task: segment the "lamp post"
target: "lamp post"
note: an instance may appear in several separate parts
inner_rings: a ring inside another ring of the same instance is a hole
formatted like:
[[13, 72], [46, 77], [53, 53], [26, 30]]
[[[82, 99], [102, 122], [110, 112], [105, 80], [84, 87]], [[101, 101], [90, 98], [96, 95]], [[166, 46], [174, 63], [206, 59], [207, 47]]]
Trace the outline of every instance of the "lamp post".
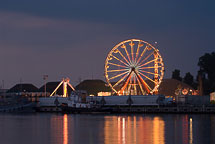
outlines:
[[43, 78], [45, 85], [44, 86], [45, 96], [46, 98], [46, 81], [48, 77], [48, 75], [44, 75]]

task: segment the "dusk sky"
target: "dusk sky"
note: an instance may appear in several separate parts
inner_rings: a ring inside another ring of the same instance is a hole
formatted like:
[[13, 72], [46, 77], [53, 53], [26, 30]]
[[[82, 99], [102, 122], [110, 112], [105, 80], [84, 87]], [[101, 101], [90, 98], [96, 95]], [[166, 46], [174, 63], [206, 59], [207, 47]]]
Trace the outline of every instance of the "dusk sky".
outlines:
[[76, 85], [80, 80], [89, 79], [100, 79], [104, 80], [104, 62], [108, 53], [115, 45], [124, 40], [135, 38], [144, 40], [150, 43], [158, 42], [157, 47], [164, 60], [165, 68], [165, 78], [170, 78], [174, 69], [181, 69], [181, 76], [190, 71], [192, 75], [196, 76], [198, 68], [198, 58], [206, 53], [210, 53], [215, 50], [214, 37], [215, 39], [215, 0], [152, 0], [148, 1], [142, 0], [109, 0], [105, 1], [99, 0], [35, 0], [8, 0], [0, 2], [0, 81], [0, 87], [4, 79], [5, 88], [9, 88], [21, 81], [24, 83], [32, 83], [39, 88], [44, 83], [43, 78], [44, 74], [48, 75], [48, 81], [59, 81], [64, 77], [70, 77], [72, 85]]

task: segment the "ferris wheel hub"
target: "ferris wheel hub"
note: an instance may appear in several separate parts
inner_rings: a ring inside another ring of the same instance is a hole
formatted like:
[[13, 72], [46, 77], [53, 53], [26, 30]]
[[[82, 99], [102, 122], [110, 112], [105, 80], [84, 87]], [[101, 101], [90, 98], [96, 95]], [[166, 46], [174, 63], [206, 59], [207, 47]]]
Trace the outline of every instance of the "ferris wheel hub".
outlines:
[[131, 67], [131, 71], [135, 71], [136, 68], [135, 67]]

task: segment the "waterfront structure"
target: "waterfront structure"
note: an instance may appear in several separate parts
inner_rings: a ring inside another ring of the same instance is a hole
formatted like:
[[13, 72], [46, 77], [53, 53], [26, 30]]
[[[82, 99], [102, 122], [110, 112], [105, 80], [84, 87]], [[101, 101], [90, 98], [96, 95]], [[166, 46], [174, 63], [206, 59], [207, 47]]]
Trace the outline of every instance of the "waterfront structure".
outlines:
[[99, 103], [105, 106], [157, 106], [164, 100], [164, 96], [158, 95], [150, 95], [152, 96], [144, 95], [140, 95], [130, 96], [127, 95], [123, 96], [106, 96], [100, 97], [102, 96], [87, 97], [87, 101], [90, 102], [95, 101], [93, 102]]
[[209, 105], [211, 104], [210, 97], [210, 95], [200, 96], [202, 95], [178, 95], [176, 96], [175, 97], [175, 101], [177, 104], [178, 105], [188, 105], [186, 106], [191, 105], [196, 106]]
[[22, 83], [24, 84], [17, 84], [8, 90], [6, 93], [5, 101], [11, 102], [14, 101], [20, 101], [26, 99], [29, 101], [35, 101], [37, 97], [39, 97], [43, 95], [41, 92], [38, 92], [38, 88], [32, 84], [26, 83]]

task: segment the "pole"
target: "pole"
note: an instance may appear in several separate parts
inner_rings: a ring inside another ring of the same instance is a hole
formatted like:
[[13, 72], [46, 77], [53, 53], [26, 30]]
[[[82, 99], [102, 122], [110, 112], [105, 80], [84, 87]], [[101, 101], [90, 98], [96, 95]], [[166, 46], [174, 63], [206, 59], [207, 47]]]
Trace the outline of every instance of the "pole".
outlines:
[[48, 77], [48, 75], [44, 75], [43, 77], [45, 85], [44, 83], [44, 85], [45, 97], [47, 96], [46, 91], [46, 81]]
[[4, 80], [2, 80], [2, 89], [4, 89]]
[[45, 98], [46, 96], [46, 79], [45, 81]]

